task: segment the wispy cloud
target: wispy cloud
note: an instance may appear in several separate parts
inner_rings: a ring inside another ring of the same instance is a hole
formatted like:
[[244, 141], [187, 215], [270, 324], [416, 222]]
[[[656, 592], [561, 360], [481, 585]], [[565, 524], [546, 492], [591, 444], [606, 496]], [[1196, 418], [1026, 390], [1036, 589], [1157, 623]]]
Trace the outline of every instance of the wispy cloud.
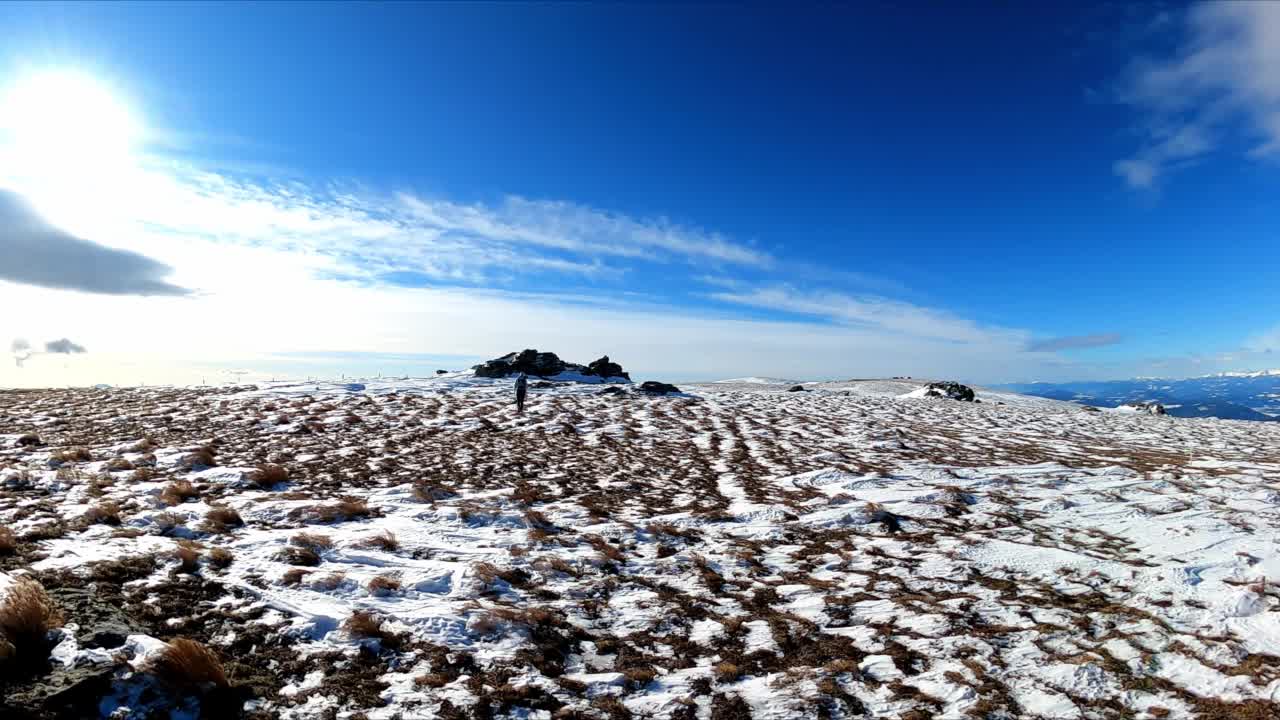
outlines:
[[[404, 193], [388, 194], [357, 188], [246, 180], [169, 164], [137, 171], [113, 195], [104, 214], [129, 221], [116, 232], [140, 250], [155, 251], [182, 263], [174, 244], [184, 239], [289, 253], [305, 261], [313, 272], [376, 284], [391, 273], [414, 273], [435, 281], [480, 285], [505, 283], [517, 277], [548, 273], [593, 278], [617, 277], [638, 264], [682, 265], [690, 268], [767, 267], [774, 261], [768, 253], [733, 241], [717, 233], [677, 224], [662, 218], [638, 218], [565, 202], [508, 197], [495, 204], [463, 204]], [[96, 227], [79, 207], [66, 220]], [[139, 230], [152, 238], [138, 238]]]
[[1116, 162], [1113, 169], [1133, 188], [1152, 188], [1163, 175], [1214, 151], [1233, 140], [1246, 143], [1251, 155], [1260, 156], [1280, 152], [1280, 51], [1280, 2], [1216, 2], [1195, 5], [1187, 11], [1181, 25], [1182, 39], [1175, 53], [1164, 57], [1144, 57], [1132, 63], [1117, 89], [1116, 99], [1140, 112], [1143, 142], [1136, 154]]
[[1066, 336], [1036, 340], [1028, 343], [1026, 349], [1030, 352], [1055, 352], [1074, 349], [1087, 349], [1114, 345], [1123, 341], [1123, 337], [1115, 333], [1100, 333], [1076, 336]]
[[1022, 331], [983, 326], [944, 310], [925, 307], [877, 296], [854, 296], [836, 292], [804, 292], [785, 285], [741, 291], [711, 293], [710, 297], [721, 301], [772, 310], [823, 318], [854, 327], [872, 329], [893, 334], [958, 343], [996, 343], [1002, 346], [1025, 343], [1026, 333]]

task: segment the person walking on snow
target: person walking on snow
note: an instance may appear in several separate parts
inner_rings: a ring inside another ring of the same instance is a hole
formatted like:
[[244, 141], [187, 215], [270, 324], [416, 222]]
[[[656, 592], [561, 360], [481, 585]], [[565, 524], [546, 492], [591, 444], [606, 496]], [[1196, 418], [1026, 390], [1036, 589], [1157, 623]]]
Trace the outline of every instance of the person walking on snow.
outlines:
[[527, 393], [528, 383], [526, 374], [522, 372], [517, 375], [515, 384], [517, 412], [522, 414], [524, 407]]

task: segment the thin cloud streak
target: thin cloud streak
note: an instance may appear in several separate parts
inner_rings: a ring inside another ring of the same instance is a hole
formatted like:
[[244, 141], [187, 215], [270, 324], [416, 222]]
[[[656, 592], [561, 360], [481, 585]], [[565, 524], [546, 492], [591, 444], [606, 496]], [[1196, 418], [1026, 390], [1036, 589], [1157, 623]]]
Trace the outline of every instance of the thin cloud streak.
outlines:
[[1123, 341], [1123, 337], [1115, 333], [1099, 333], [1079, 336], [1067, 336], [1043, 339], [1030, 342], [1025, 349], [1029, 352], [1056, 352], [1065, 350], [1098, 348], [1118, 344]]

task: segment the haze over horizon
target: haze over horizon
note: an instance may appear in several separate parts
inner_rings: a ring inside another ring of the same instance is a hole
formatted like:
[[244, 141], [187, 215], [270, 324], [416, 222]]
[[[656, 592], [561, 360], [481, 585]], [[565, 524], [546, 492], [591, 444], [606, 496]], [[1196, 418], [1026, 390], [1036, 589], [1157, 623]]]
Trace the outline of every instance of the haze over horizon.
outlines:
[[0, 15], [0, 305], [0, 343], [9, 343], [14, 361], [0, 363], [0, 387], [178, 383], [308, 375], [427, 374], [534, 346], [582, 363], [606, 353], [643, 378], [705, 380], [752, 375], [811, 379], [907, 375], [995, 383], [1200, 375], [1280, 367], [1276, 194], [1280, 148], [1280, 2], [1188, 5], [976, 6], [919, 9], [541, 5], [273, 5], [4, 3]]

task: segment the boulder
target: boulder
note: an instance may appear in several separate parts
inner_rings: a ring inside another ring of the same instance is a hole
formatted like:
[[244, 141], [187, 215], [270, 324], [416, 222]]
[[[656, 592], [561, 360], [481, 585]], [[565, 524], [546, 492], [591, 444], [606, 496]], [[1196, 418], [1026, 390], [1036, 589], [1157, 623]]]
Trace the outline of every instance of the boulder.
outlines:
[[929, 383], [926, 387], [926, 396], [931, 397], [948, 398], [954, 400], [971, 402], [975, 400], [975, 392], [969, 387], [954, 381], [945, 381]]
[[1156, 415], [1167, 415], [1166, 408], [1161, 404], [1157, 402], [1133, 402], [1123, 404], [1121, 407], [1135, 412]]
[[670, 393], [677, 393], [681, 392], [679, 388], [673, 385], [654, 381], [644, 381], [638, 389], [642, 392], [650, 394], [660, 394], [664, 395]]
[[610, 386], [601, 390], [596, 394], [603, 395], [619, 396], [625, 394], [625, 390], [617, 386]]
[[550, 389], [562, 385], [562, 383], [556, 383], [549, 381], [541, 380], [530, 384], [529, 388], [536, 389]]
[[512, 353], [486, 362], [473, 368], [477, 377], [502, 378], [522, 372], [529, 375], [545, 377], [558, 374], [571, 367], [553, 352], [539, 352], [535, 349], [527, 349], [517, 353]]
[[801, 385], [794, 385], [788, 389], [788, 392], [807, 392], [807, 389]]
[[446, 370], [442, 369], [438, 369], [435, 373], [437, 375], [441, 375], [446, 374], [449, 372]]
[[622, 377], [630, 380], [629, 374], [618, 364], [610, 361], [609, 357], [606, 355], [588, 364], [582, 374], [597, 376], [604, 378], [617, 377]]
[[1082, 405], [1082, 410], [1086, 412], [1091, 412], [1096, 413], [1101, 412], [1097, 407], [1089, 405]]

